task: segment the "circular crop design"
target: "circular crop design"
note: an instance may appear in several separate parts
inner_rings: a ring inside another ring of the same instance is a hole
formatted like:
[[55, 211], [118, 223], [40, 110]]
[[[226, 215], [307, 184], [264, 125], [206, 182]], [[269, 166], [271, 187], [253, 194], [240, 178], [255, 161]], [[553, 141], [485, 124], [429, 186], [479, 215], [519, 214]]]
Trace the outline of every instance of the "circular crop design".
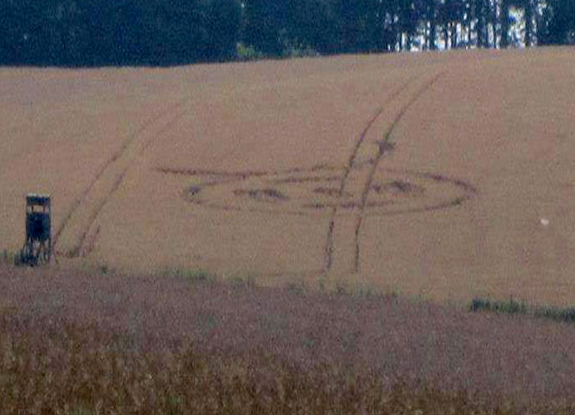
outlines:
[[445, 209], [459, 205], [472, 197], [475, 193], [474, 187], [464, 181], [439, 174], [404, 170], [378, 169], [370, 180], [366, 180], [369, 174], [369, 163], [347, 171], [343, 168], [338, 168], [331, 166], [320, 166], [309, 169], [292, 169], [281, 172], [253, 172], [237, 173], [210, 171], [200, 171], [186, 172], [162, 169], [163, 173], [187, 174], [195, 177], [197, 181], [184, 189], [183, 197], [191, 203], [211, 209], [258, 212], [275, 214], [318, 215], [361, 213], [368, 215], [391, 215]]

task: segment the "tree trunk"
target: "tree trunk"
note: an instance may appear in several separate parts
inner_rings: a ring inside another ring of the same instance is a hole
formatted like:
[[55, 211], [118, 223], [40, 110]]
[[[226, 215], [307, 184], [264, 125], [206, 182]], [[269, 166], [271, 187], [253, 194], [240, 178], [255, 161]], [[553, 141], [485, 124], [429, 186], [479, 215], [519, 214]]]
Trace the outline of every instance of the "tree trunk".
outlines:
[[500, 48], [507, 48], [509, 45], [509, 0], [502, 0], [501, 5], [500, 21], [501, 29], [501, 33]]
[[484, 47], [484, 15], [483, 0], [475, 0], [475, 16], [476, 24], [475, 28], [476, 32], [476, 43], [478, 48]]
[[[467, 49], [471, 48], [471, 44], [472, 28], [472, 22], [473, 20], [471, 16], [468, 17], [467, 34]], [[470, 10], [470, 14], [472, 11], [473, 10]]]
[[528, 47], [532, 46], [533, 42], [533, 6], [531, 0], [525, 0], [525, 46]]
[[[485, 22], [485, 44], [487, 48], [491, 48], [492, 44], [490, 42], [490, 31], [489, 29], [491, 24], [492, 32], [495, 33], [495, 22], [493, 21], [492, 8], [491, 0], [485, 0], [484, 10]], [[495, 36], [494, 34], [493, 45], [495, 47]]]
[[432, 6], [432, 7], [429, 18], [430, 22], [429, 44], [429, 49], [434, 50], [436, 50], [436, 44], [435, 42], [437, 33], [436, 26], [436, 14], [435, 1], [433, 1]]
[[458, 40], [458, 36], [457, 32], [458, 24], [456, 23], [452, 23], [451, 26], [451, 48], [457, 48]]

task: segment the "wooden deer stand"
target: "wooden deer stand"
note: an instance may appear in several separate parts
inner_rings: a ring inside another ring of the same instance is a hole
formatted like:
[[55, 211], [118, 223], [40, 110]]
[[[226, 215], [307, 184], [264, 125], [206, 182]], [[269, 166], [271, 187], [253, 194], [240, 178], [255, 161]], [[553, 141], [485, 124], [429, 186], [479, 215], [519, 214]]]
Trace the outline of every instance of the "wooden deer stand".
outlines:
[[51, 205], [50, 196], [34, 194], [28, 194], [26, 197], [26, 240], [20, 254], [20, 263], [35, 266], [44, 263], [49, 263], [51, 258], [52, 250], [51, 221]]

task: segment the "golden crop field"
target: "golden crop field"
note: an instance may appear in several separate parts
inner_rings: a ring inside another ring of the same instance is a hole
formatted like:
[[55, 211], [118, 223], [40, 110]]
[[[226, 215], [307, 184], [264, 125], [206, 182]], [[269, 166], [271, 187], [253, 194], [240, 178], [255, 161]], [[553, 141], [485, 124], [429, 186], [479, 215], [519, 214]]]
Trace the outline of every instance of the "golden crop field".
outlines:
[[439, 301], [467, 301], [475, 296], [513, 297], [540, 304], [575, 304], [575, 261], [572, 255], [575, 244], [575, 50], [566, 47], [526, 51], [465, 51], [444, 53], [356, 56], [156, 69], [0, 69], [0, 250], [18, 251], [24, 240], [24, 197], [28, 192], [49, 193], [52, 198], [55, 247], [59, 264], [81, 265], [86, 262], [125, 271], [153, 273], [163, 269], [205, 269], [224, 277], [251, 276], [261, 285], [277, 286], [296, 281], [311, 286], [344, 284], [398, 292]]

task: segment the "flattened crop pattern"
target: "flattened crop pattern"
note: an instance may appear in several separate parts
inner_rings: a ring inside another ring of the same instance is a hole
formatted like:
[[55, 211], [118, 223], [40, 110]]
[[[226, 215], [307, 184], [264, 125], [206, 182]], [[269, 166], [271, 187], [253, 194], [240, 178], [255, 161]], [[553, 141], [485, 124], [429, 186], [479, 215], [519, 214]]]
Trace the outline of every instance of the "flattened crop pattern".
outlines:
[[[190, 203], [201, 208], [278, 215], [308, 216], [326, 220], [328, 225], [323, 262], [323, 272], [330, 272], [334, 262], [334, 234], [339, 218], [355, 216], [354, 234], [347, 237], [353, 239], [354, 252], [350, 272], [360, 272], [360, 241], [365, 217], [398, 215], [452, 208], [474, 197], [476, 190], [473, 185], [462, 180], [433, 172], [383, 168], [381, 164], [384, 155], [391, 153], [396, 145], [391, 140], [392, 134], [404, 115], [420, 96], [430, 89], [443, 74], [439, 73], [427, 78], [417, 80], [411, 79], [397, 88], [387, 97], [386, 104], [377, 109], [359, 135], [345, 166], [328, 165], [324, 164], [306, 168], [297, 167], [278, 171], [226, 171], [161, 167], [156, 170], [163, 174], [189, 177], [192, 181], [182, 192], [182, 197]], [[379, 121], [386, 124], [377, 141], [365, 139]]]

